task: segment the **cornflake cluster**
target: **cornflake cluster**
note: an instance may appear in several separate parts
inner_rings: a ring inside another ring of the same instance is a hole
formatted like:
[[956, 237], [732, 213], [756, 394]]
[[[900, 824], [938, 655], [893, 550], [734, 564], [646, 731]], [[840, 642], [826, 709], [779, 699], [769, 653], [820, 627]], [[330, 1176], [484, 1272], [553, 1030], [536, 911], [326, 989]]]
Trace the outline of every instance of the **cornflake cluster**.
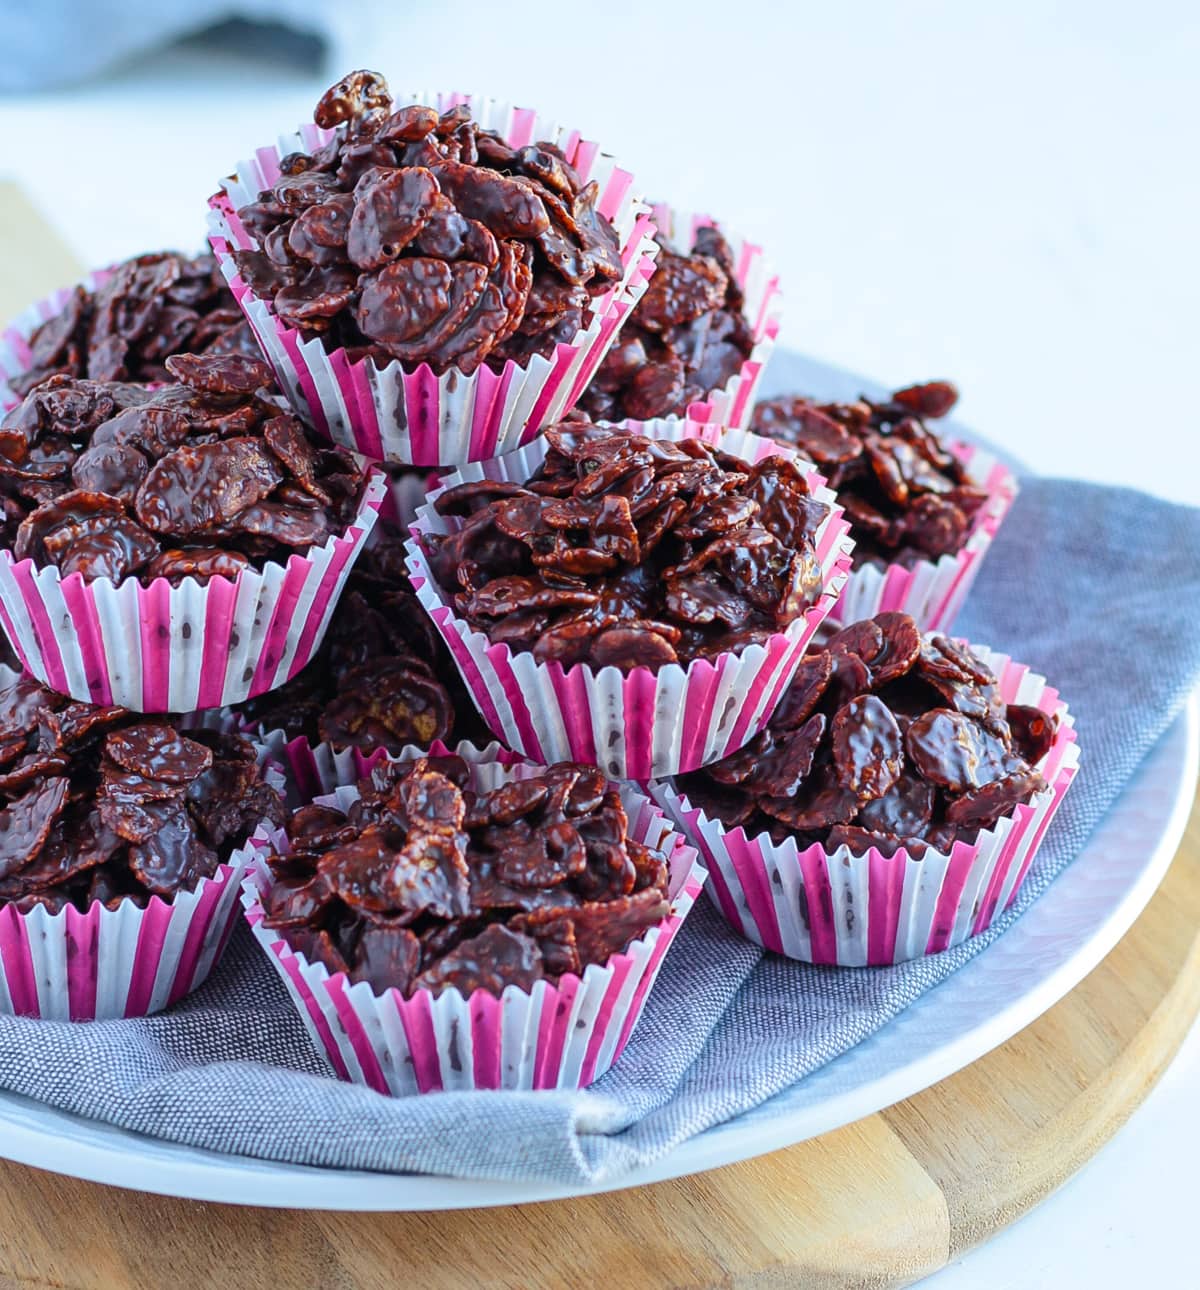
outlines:
[[759, 403], [752, 423], [757, 433], [793, 445], [816, 464], [838, 495], [855, 540], [854, 565], [909, 563], [959, 552], [967, 540], [977, 513], [988, 495], [973, 484], [961, 462], [924, 422], [947, 415], [957, 401], [957, 391], [949, 382], [930, 382], [896, 391], [888, 401], [876, 403], [864, 398], [848, 404], [818, 404], [800, 395]]
[[491, 739], [442, 642], [413, 592], [404, 563], [404, 537], [397, 528], [379, 523], [380, 542], [363, 553], [354, 566], [316, 658], [289, 683], [237, 706], [244, 720], [262, 731], [283, 730], [289, 739], [302, 736], [314, 744], [325, 740], [338, 747], [356, 746], [367, 751], [382, 748], [394, 754], [409, 746], [428, 747], [437, 740], [447, 744], [465, 739], [486, 745]]
[[770, 727], [734, 756], [678, 778], [679, 789], [697, 806], [729, 828], [742, 827], [750, 837], [765, 830], [778, 842], [793, 836], [801, 848], [816, 842], [830, 852], [845, 843], [856, 855], [873, 846], [889, 856], [901, 846], [919, 857], [928, 846], [944, 852], [959, 838], [969, 840], [1047, 786], [1036, 766], [1053, 744], [1057, 723], [1038, 708], [1003, 703], [994, 674], [971, 650], [937, 633], [922, 637], [908, 614], [884, 613], [846, 628], [805, 659]]
[[463, 517], [458, 532], [427, 538], [432, 571], [443, 588], [459, 588], [453, 599], [458, 612], [493, 641], [532, 652], [539, 661], [650, 669], [743, 648], [785, 628], [819, 598], [822, 582], [814, 538], [829, 509], [811, 495], [805, 477], [791, 461], [774, 455], [752, 465], [695, 440], [664, 442], [568, 420], [546, 431], [550, 447], [543, 464], [525, 484], [484, 480], [462, 484], [445, 492], [435, 504], [441, 515]]
[[753, 352], [753, 335], [743, 315], [744, 304], [729, 243], [715, 227], [699, 228], [690, 254], [682, 254], [664, 242], [649, 286], [580, 401], [581, 410], [595, 420], [648, 419], [685, 413], [688, 405], [725, 386]]
[[78, 285], [69, 295], [60, 313], [39, 327], [30, 338], [29, 369], [9, 384], [20, 397], [54, 375], [103, 381], [167, 381], [166, 358], [178, 353], [258, 353], [257, 343], [212, 256], [204, 255], [193, 259], [171, 252], [144, 255], [120, 264], [94, 293]]
[[156, 390], [133, 384], [54, 377], [34, 390], [0, 422], [0, 539], [18, 558], [56, 566], [64, 577], [78, 572], [87, 580], [104, 577], [118, 584], [134, 574], [140, 580], [227, 577], [325, 541], [343, 530], [358, 510], [363, 481], [362, 469], [345, 449], [315, 446], [298, 419], [258, 393], [271, 382], [271, 369], [261, 360], [237, 354], [172, 356], [166, 367], [177, 383]]
[[470, 790], [467, 764], [454, 756], [380, 763], [358, 785], [361, 796], [346, 813], [317, 803], [299, 809], [287, 822], [290, 852], [265, 856], [277, 880], [264, 898], [265, 922], [310, 960], [381, 991], [393, 986], [407, 996], [420, 989], [501, 992], [509, 984], [528, 990], [539, 980], [582, 971], [589, 963], [602, 963], [664, 919], [669, 911], [667, 859], [630, 837], [620, 795], [595, 768], [562, 763], [480, 795]]
[[264, 818], [280, 824], [286, 814], [277, 792], [261, 778], [251, 743], [238, 737], [199, 729], [182, 733], [165, 719], [149, 719], [119, 708], [75, 703], [22, 675], [0, 692], [0, 900], [24, 913], [39, 905], [54, 914], [72, 904], [81, 911], [97, 900], [112, 909], [126, 898], [143, 907], [153, 894], [167, 899], [205, 879]]
[[594, 182], [585, 185], [559, 149], [545, 141], [516, 149], [475, 123], [466, 105], [443, 114], [423, 105], [393, 109], [386, 81], [376, 73], [359, 70], [327, 91], [313, 115], [319, 127], [338, 128], [335, 138], [312, 154], [292, 154], [282, 160], [280, 181], [237, 215], [261, 249], [234, 254], [242, 278], [282, 321], [309, 336], [320, 335], [329, 348], [346, 348], [353, 360], [370, 354], [377, 362], [428, 363], [438, 374], [453, 367], [468, 375], [485, 361], [494, 366], [550, 353], [584, 326], [591, 298], [622, 278], [618, 237], [610, 221], [595, 209], [600, 192]]

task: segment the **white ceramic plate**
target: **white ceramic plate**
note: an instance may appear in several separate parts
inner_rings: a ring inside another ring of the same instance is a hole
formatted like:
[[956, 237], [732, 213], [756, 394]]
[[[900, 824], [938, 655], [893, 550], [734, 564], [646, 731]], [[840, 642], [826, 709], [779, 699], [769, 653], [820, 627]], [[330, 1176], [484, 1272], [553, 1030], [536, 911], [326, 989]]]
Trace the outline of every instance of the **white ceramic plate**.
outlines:
[[[1102, 959], [1131, 925], [1162, 879], [1178, 847], [1193, 802], [1200, 754], [1200, 701], [1196, 699], [1163, 738], [1077, 860], [1002, 938], [864, 1042], [758, 1109], [696, 1137], [646, 1168], [589, 1190], [612, 1190], [704, 1171], [785, 1147], [876, 1112], [935, 1083], [991, 1050], [1046, 1011]], [[158, 1141], [58, 1112], [30, 1100], [0, 1093], [0, 1157], [89, 1180], [192, 1199], [299, 1208], [355, 1210], [429, 1210], [478, 1207], [561, 1198], [582, 1193], [578, 1188], [313, 1169], [220, 1155]], [[831, 398], [851, 397], [871, 387], [856, 377], [780, 354], [771, 385], [808, 388]]]

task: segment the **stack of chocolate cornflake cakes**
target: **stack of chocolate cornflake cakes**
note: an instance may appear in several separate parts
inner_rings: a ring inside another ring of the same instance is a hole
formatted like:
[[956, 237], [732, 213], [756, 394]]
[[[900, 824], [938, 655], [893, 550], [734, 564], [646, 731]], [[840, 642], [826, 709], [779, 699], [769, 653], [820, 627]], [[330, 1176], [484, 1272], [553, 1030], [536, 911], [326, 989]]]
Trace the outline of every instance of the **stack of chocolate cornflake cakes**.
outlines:
[[763, 250], [705, 217], [642, 201], [633, 177], [576, 129], [483, 96], [404, 96], [362, 70], [333, 85], [298, 134], [248, 152], [209, 204], [211, 255], [148, 254], [98, 272], [17, 318], [0, 347], [0, 620], [11, 651], [0, 679], [0, 1001], [11, 1012], [60, 1020], [136, 1016], [168, 1007], [205, 982], [241, 913], [337, 1075], [394, 1095], [463, 1087], [583, 1088], [619, 1060], [667, 952], [705, 883], [732, 927], [777, 954], [850, 968], [935, 953], [984, 929], [1011, 900], [1078, 763], [1071, 720], [1056, 692], [1026, 667], [947, 633], [1016, 491], [1012, 476], [982, 451], [938, 433], [958, 395], [944, 380], [840, 403], [818, 390], [758, 401], [783, 299]]

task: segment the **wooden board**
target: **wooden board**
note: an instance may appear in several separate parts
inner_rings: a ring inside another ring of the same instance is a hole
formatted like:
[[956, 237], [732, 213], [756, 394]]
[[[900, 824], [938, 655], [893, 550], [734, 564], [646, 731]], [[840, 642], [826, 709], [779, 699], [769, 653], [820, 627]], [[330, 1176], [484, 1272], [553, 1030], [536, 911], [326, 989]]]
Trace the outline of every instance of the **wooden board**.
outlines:
[[[164, 1286], [231, 1286], [268, 1290], [371, 1290], [412, 1285], [428, 1290], [481, 1286], [525, 1288], [630, 1284], [634, 1276], [647, 1287], [879, 1287], [906, 1284], [932, 1272], [1025, 1212], [1070, 1176], [1125, 1120], [1161, 1074], [1200, 1008], [1200, 804], [1181, 850], [1159, 892], [1122, 942], [1067, 998], [1007, 1044], [960, 1073], [887, 1111], [810, 1142], [709, 1174], [611, 1195], [532, 1206], [428, 1215], [327, 1215], [227, 1207], [145, 1196], [0, 1162], [0, 1290], [49, 1285], [77, 1290], [159, 1290]], [[18, 273], [0, 282], [0, 317], [71, 279], [77, 267], [13, 187], [0, 184], [0, 230], [27, 248]], [[1022, 1090], [1020, 1100], [996, 1101], [996, 1087]]]
[[55, 230], [12, 182], [0, 181], [0, 236], [4, 241], [6, 253], [3, 273], [0, 277], [0, 325], [6, 324], [10, 318], [26, 306], [79, 277], [82, 271], [77, 261]]

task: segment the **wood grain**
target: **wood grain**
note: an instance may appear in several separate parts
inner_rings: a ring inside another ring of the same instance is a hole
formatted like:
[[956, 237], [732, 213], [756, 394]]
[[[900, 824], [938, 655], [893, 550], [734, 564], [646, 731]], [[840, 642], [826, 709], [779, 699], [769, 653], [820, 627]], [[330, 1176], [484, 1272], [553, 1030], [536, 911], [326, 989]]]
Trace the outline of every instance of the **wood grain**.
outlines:
[[406, 1284], [436, 1290], [473, 1286], [523, 1289], [632, 1283], [683, 1290], [711, 1287], [865, 1290], [913, 1283], [1007, 1224], [1059, 1186], [1124, 1123], [1169, 1062], [1200, 1007], [1200, 797], [1183, 845], [1158, 893], [1121, 943], [1069, 996], [1008, 1043], [953, 1077], [890, 1109], [814, 1141], [708, 1174], [620, 1193], [540, 1205], [423, 1215], [323, 1214], [238, 1208], [146, 1196], [0, 1163], [0, 1290], [46, 1285], [81, 1290], [158, 1290], [165, 1285], [283, 1290], [378, 1290]]
[[[193, 1203], [103, 1187], [0, 1162], [0, 1290], [50, 1286], [81, 1290], [242, 1287], [252, 1290], [370, 1290], [412, 1285], [428, 1290], [640, 1285], [685, 1290], [717, 1286], [856, 1290], [913, 1283], [1016, 1218], [1063, 1182], [1118, 1129], [1161, 1074], [1200, 1008], [1200, 806], [1166, 880], [1137, 923], [1104, 962], [1063, 1001], [1007, 1044], [955, 1076], [891, 1109], [821, 1138], [724, 1170], [627, 1192], [542, 1205], [427, 1215], [310, 1214]], [[6, 317], [79, 273], [63, 245], [13, 186], [0, 183], [0, 230], [23, 254], [9, 257], [0, 285], [0, 316]]]
[[4, 270], [0, 277], [0, 327], [29, 304], [78, 278], [82, 270], [75, 257], [52, 226], [13, 183], [0, 180], [0, 232], [5, 248]]

